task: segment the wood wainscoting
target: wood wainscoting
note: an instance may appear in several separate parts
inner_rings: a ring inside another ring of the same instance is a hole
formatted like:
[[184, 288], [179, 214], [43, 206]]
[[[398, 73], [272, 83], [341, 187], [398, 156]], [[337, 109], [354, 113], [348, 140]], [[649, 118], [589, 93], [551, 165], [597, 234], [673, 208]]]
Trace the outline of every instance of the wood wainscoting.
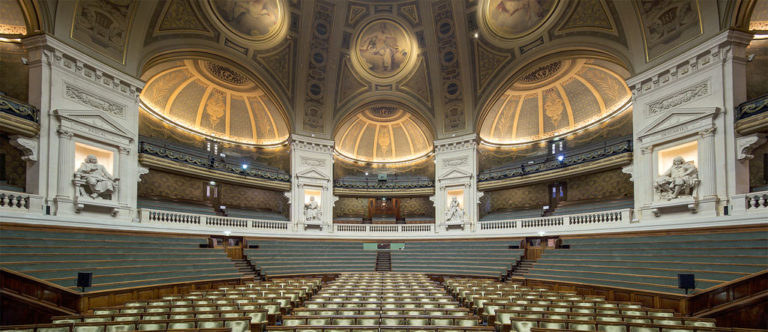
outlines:
[[0, 325], [9, 325], [43, 323], [50, 323], [52, 316], [82, 314], [99, 307], [118, 306], [130, 301], [138, 301], [156, 299], [166, 296], [188, 293], [195, 290], [217, 289], [219, 286], [240, 284], [249, 278], [239, 279], [216, 279], [177, 283], [162, 284], [82, 293], [8, 269], [0, 268]]
[[768, 329], [768, 282], [768, 269], [707, 290], [702, 293], [694, 295], [689, 298], [689, 306], [691, 315], [695, 317], [710, 318], [716, 319], [717, 326], [728, 327], [736, 327]]

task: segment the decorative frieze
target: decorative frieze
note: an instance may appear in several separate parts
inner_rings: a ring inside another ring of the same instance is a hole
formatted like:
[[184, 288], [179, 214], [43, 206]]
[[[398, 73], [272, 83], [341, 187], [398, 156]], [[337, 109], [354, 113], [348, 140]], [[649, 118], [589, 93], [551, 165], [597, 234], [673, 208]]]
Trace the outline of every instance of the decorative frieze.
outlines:
[[671, 94], [652, 102], [648, 103], [647, 108], [647, 116], [650, 117], [658, 115], [668, 110], [698, 99], [702, 97], [710, 95], [711, 91], [711, 81], [706, 80]]
[[122, 104], [108, 100], [108, 99], [98, 96], [77, 86], [65, 82], [64, 93], [65, 98], [69, 99], [85, 106], [91, 107], [121, 118], [125, 118], [125, 112], [126, 106]]

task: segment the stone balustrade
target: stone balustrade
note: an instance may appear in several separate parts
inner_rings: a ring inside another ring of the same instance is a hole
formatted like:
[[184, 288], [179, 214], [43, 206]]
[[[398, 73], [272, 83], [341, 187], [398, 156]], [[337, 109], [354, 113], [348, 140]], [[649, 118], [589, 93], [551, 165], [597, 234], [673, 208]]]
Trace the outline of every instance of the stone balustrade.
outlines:
[[760, 192], [755, 192], [744, 194], [740, 194], [732, 196], [733, 215], [749, 213], [763, 213], [768, 212], [768, 191], [762, 191]]
[[162, 224], [180, 226], [184, 228], [197, 228], [198, 225], [201, 229], [242, 230], [257, 230], [261, 231], [266, 230], [272, 232], [283, 232], [288, 231], [289, 222], [285, 221], [275, 221], [217, 216], [204, 215], [188, 213], [167, 211], [139, 208], [140, 222], [150, 224]]

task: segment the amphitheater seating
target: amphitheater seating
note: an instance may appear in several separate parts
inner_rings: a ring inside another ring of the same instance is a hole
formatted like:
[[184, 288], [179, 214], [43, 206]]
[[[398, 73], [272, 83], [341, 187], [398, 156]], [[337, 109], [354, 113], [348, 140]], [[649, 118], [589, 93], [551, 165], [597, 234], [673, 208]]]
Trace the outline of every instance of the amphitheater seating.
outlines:
[[606, 211], [610, 210], [614, 210], [634, 208], [634, 200], [631, 198], [625, 198], [623, 199], [593, 201], [595, 200], [575, 201], [567, 201], [559, 202], [552, 215], [567, 215], [589, 213]]
[[392, 271], [463, 275], [469, 275], [498, 277], [508, 271], [523, 254], [523, 250], [517, 249], [509, 249], [509, 245], [518, 245], [520, 240], [509, 240], [503, 241], [492, 240], [488, 241], [452, 241], [430, 242], [407, 242], [404, 250], [392, 251]]
[[77, 272], [93, 272], [93, 286], [86, 291], [93, 291], [171, 283], [204, 280], [242, 278], [242, 275], [228, 258], [223, 250], [199, 248], [199, 244], [208, 243], [204, 237], [189, 238], [104, 234], [69, 231], [39, 231], [8, 229], [2, 229], [0, 235], [0, 266], [15, 271], [75, 290]]
[[[251, 282], [235, 286], [225, 286], [215, 290], [201, 291], [194, 291], [188, 294], [168, 296], [154, 300], [128, 302], [120, 306], [94, 309], [92, 313], [81, 315], [58, 316], [52, 318], [52, 324], [42, 324], [19, 326], [0, 326], [0, 331], [83, 332], [104, 331], [102, 332], [141, 330], [181, 330], [228, 331], [239, 332], [263, 330], [267, 324], [274, 324], [280, 320], [281, 315], [311, 297], [320, 287], [320, 279], [305, 278], [301, 279], [282, 280], [278, 279], [267, 282]], [[52, 328], [56, 330], [44, 330]]]
[[713, 319], [682, 317], [670, 310], [644, 308], [640, 303], [606, 301], [603, 297], [578, 295], [574, 292], [552, 291], [541, 288], [531, 288], [512, 283], [503, 283], [490, 280], [457, 278], [445, 280], [446, 288], [466, 307], [480, 314], [482, 321], [502, 332], [516, 331], [521, 332], [582, 330], [587, 331], [621, 332], [700, 331], [727, 331], [731, 329], [717, 329]]
[[259, 240], [248, 240], [248, 245], [258, 245], [259, 249], [245, 249], [244, 253], [252, 265], [260, 269], [262, 274], [271, 276], [347, 272], [364, 272], [373, 271], [375, 266], [376, 251], [364, 251], [362, 243], [358, 242], [291, 241]]
[[696, 289], [700, 291], [768, 268], [768, 231], [741, 232], [681, 235], [637, 236], [603, 236], [596, 238], [564, 239], [563, 244], [570, 245], [570, 249], [546, 250], [542, 256], [524, 276], [527, 278], [574, 282], [680, 294], [685, 291], [677, 288], [677, 273], [693, 273], [696, 278]]

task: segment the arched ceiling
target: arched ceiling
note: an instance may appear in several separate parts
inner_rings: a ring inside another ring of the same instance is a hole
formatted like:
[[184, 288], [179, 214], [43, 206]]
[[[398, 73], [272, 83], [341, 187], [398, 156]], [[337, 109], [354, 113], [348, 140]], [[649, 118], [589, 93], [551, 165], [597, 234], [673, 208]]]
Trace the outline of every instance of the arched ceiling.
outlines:
[[[87, 0], [71, 1], [7, 0], [30, 7], [55, 37], [122, 71], [139, 77], [153, 59], [164, 54], [194, 52], [214, 54], [232, 60], [253, 75], [273, 92], [274, 102], [285, 109], [292, 133], [331, 139], [342, 120], [365, 105], [383, 99], [408, 105], [428, 122], [436, 138], [480, 132], [478, 119], [520, 71], [554, 54], [573, 51], [597, 52], [616, 60], [632, 75], [653, 67], [712, 37], [751, 14], [758, 1], [673, 0], [667, 1], [624, 0], [206, 0]], [[35, 15], [24, 12], [28, 30]], [[251, 135], [250, 140], [275, 140]], [[17, 20], [6, 24], [21, 27]]]
[[188, 59], [165, 62], [149, 70], [145, 75], [146, 85], [140, 96], [142, 105], [149, 111], [159, 117], [191, 131], [215, 138], [256, 145], [271, 145], [283, 143], [289, 136], [289, 126], [278, 104], [256, 83], [245, 74], [223, 63], [205, 59]]
[[431, 131], [426, 123], [416, 115], [399, 107], [390, 105], [376, 105], [366, 107], [343, 120], [335, 132], [334, 139], [337, 152], [345, 157], [358, 161], [383, 163], [400, 162], [417, 159], [431, 153], [433, 148], [432, 142], [434, 138]]
[[523, 72], [509, 86], [498, 99], [492, 103], [480, 121], [479, 135], [484, 141], [495, 144], [508, 144], [525, 143], [550, 138], [583, 128], [610, 116], [626, 107], [630, 101], [631, 94], [625, 82], [628, 72], [615, 64], [602, 60], [579, 58], [567, 58], [543, 62]]

